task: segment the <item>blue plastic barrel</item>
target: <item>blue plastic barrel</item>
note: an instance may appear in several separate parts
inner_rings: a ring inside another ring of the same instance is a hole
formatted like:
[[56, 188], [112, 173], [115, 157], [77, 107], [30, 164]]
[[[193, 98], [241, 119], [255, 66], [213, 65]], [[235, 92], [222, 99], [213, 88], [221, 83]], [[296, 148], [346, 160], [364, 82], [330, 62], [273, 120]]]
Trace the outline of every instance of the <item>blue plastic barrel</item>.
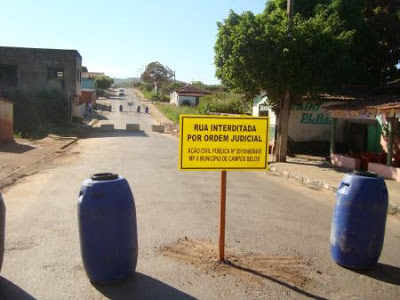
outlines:
[[85, 269], [90, 281], [104, 283], [117, 281], [126, 279], [132, 276], [136, 270], [138, 252], [137, 231], [136, 213], [133, 195], [126, 179], [115, 174], [107, 173], [95, 174], [89, 179], [84, 180], [80, 190], [78, 205], [78, 216], [80, 239], [81, 253]]
[[351, 174], [346, 175], [342, 180], [337, 191], [336, 198], [336, 202], [332, 222], [330, 241], [331, 247], [331, 255], [333, 260], [340, 265], [352, 269], [368, 269], [374, 267], [378, 262], [383, 246], [388, 206], [388, 193], [384, 179], [371, 172], [364, 172], [356, 171]]
[[1, 195], [0, 193], [0, 272], [2, 267], [4, 254], [5, 236], [5, 217], [6, 211], [5, 204]]

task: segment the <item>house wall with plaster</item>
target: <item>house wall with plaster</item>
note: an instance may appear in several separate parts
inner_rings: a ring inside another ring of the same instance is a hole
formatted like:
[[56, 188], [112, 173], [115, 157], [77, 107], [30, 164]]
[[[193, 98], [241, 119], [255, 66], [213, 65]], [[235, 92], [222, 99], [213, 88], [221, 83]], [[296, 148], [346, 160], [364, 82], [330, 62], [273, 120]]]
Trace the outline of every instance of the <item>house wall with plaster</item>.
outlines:
[[10, 101], [0, 98], [0, 144], [1, 144], [13, 141], [13, 103]]

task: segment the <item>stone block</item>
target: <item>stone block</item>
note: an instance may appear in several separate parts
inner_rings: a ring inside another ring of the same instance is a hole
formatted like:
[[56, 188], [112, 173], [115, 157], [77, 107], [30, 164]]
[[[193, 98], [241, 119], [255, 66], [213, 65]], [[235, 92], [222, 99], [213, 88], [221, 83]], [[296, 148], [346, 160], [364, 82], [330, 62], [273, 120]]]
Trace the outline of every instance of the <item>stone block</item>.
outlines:
[[113, 131], [114, 129], [114, 124], [101, 124], [100, 128], [102, 132], [103, 131]]
[[152, 131], [162, 133], [166, 132], [165, 131], [165, 126], [163, 125], [152, 125]]
[[140, 124], [126, 124], [126, 131], [139, 131], [140, 129]]

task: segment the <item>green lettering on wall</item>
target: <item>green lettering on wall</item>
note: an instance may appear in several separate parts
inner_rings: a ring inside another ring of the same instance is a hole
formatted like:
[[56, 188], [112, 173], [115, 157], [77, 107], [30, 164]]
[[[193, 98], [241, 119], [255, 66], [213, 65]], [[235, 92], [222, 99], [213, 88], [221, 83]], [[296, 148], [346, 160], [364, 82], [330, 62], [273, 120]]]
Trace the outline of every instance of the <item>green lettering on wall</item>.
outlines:
[[310, 123], [311, 121], [312, 113], [303, 113], [302, 116], [300, 124], [301, 123]]
[[306, 102], [304, 106], [304, 110], [309, 111], [313, 109], [314, 104], [309, 102]]
[[294, 105], [293, 103], [292, 109], [295, 110], [303, 110], [303, 104], [301, 103], [295, 103]]
[[319, 104], [314, 104], [313, 107], [313, 111], [318, 111], [320, 109], [321, 105]]
[[303, 113], [301, 119], [300, 123], [307, 124], [330, 124], [332, 123], [332, 119], [328, 116], [330, 115], [322, 114], [318, 114], [316, 115], [312, 113]]
[[315, 121], [317, 123], [322, 123], [324, 120], [324, 114], [318, 114]]

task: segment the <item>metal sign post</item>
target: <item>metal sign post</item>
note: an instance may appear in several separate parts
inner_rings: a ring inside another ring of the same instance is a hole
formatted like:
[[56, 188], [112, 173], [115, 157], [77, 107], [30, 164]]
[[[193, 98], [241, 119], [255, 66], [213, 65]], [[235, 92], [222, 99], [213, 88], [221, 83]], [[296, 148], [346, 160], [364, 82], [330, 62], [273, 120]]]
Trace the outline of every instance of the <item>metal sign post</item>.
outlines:
[[225, 240], [226, 208], [226, 187], [227, 173], [224, 169], [222, 172], [221, 170], [221, 178], [220, 183], [221, 181], [220, 194], [220, 222], [219, 241], [219, 261], [223, 262], [225, 259]]

